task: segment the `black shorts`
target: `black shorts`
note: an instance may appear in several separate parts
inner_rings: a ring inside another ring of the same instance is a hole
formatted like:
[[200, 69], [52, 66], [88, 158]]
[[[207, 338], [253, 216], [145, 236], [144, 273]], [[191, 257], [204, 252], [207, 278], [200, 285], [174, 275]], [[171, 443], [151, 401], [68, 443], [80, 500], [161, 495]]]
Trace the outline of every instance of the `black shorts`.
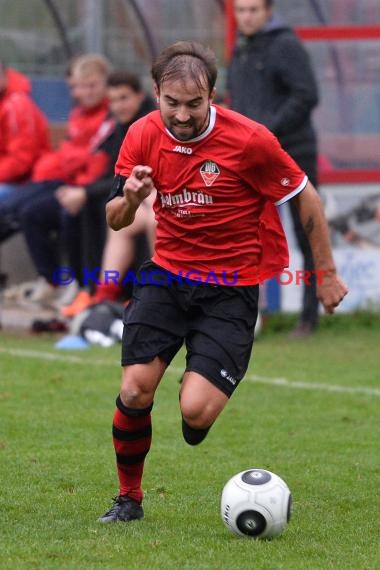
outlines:
[[[229, 397], [242, 379], [248, 367], [254, 338], [254, 329], [257, 317], [259, 286], [218, 286], [182, 280], [148, 260], [140, 269], [137, 279], [140, 284], [135, 284], [132, 300], [126, 308], [124, 315], [124, 330], [122, 344], [122, 365], [151, 362], [157, 355], [169, 365], [184, 342], [186, 347], [186, 371], [193, 371], [201, 374]], [[155, 273], [160, 275], [157, 285], [150, 283], [146, 276]], [[167, 276], [167, 280], [161, 278], [163, 274]]]

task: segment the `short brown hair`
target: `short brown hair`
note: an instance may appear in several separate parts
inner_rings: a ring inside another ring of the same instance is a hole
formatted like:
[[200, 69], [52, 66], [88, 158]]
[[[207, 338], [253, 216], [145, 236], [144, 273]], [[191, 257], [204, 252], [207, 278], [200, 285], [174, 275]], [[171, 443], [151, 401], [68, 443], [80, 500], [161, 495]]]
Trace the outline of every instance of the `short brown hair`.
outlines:
[[107, 87], [115, 87], [126, 86], [131, 88], [134, 92], [139, 93], [142, 91], [142, 87], [141, 82], [138, 76], [134, 74], [127, 71], [122, 70], [118, 70], [111, 73], [108, 78], [107, 83]]
[[190, 79], [194, 81], [200, 89], [207, 87], [210, 93], [214, 88], [217, 76], [217, 72], [216, 57], [212, 50], [196, 42], [184, 41], [180, 41], [164, 49], [159, 55], [153, 64], [152, 69], [152, 77], [159, 88], [165, 81], [174, 80], [186, 81]]

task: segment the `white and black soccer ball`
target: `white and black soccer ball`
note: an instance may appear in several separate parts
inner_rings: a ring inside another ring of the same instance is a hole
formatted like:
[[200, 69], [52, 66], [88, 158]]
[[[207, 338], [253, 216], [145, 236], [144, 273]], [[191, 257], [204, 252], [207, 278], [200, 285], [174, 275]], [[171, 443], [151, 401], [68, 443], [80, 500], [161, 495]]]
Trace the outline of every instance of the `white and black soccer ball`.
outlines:
[[222, 492], [221, 501], [221, 514], [224, 524], [234, 533], [240, 536], [255, 538], [273, 538], [281, 534], [290, 520], [291, 508], [291, 493], [286, 483], [278, 475], [263, 469], [252, 468], [234, 475], [226, 484]]

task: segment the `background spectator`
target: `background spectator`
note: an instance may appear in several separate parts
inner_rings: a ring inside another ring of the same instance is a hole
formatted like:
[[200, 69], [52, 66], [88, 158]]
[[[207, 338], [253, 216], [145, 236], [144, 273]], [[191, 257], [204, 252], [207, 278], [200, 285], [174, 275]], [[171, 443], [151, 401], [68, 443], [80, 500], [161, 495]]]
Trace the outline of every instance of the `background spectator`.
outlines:
[[[77, 207], [77, 193], [82, 195], [84, 201], [87, 205], [84, 212], [86, 220], [84, 224], [85, 232], [84, 240], [85, 246], [84, 265], [93, 270], [99, 264], [99, 245], [103, 246], [103, 242], [98, 238], [99, 233], [94, 226], [94, 209], [96, 209], [96, 218], [100, 215], [100, 226], [105, 222], [104, 205], [109, 193], [114, 177], [114, 166], [123, 140], [131, 124], [149, 112], [155, 109], [156, 105], [151, 97], [143, 91], [141, 84], [137, 76], [124, 71], [115, 71], [108, 79], [108, 95], [110, 110], [117, 122], [116, 128], [110, 137], [103, 143], [102, 148], [109, 154], [110, 160], [109, 167], [106, 175], [86, 188], [66, 188], [66, 206], [68, 210]], [[131, 226], [116, 232], [108, 228], [100, 278], [100, 285], [97, 284], [93, 293], [87, 288], [80, 291], [72, 304], [62, 308], [62, 315], [72, 317], [92, 304], [107, 300], [116, 300], [122, 292], [122, 280], [127, 271], [133, 264], [136, 256], [137, 236], [145, 234], [148, 240], [146, 252], [139, 252], [143, 255], [152, 253], [153, 247], [155, 223], [151, 199], [138, 213], [134, 222]], [[108, 279], [106, 271], [116, 272], [120, 277], [114, 281]]]
[[[59, 231], [64, 237], [63, 241], [65, 245], [70, 263], [75, 266], [80, 258], [81, 229], [79, 217], [65, 210], [65, 184], [82, 185], [91, 183], [103, 174], [109, 164], [109, 157], [100, 147], [114, 127], [114, 120], [108, 117], [108, 101], [106, 95], [107, 80], [110, 68], [108, 61], [102, 55], [88, 54], [76, 58], [70, 67], [69, 84], [76, 104], [70, 114], [68, 122], [67, 136], [55, 151], [44, 153], [34, 166], [31, 178], [33, 182], [21, 186], [0, 205], [0, 218], [8, 219], [12, 218], [20, 224], [20, 228], [24, 233], [31, 256], [36, 266], [39, 278], [34, 289], [29, 296], [30, 301], [49, 305], [56, 300], [57, 290], [51, 274], [59, 264], [56, 239], [52, 239], [52, 232]], [[73, 286], [64, 293], [76, 294], [77, 288]]]
[[[317, 145], [316, 136], [311, 121], [311, 114], [318, 101], [317, 85], [306, 51], [293, 32], [273, 10], [273, 0], [234, 0], [234, 10], [238, 33], [237, 40], [229, 68], [227, 82], [231, 107], [235, 110], [267, 126], [278, 138], [283, 147], [296, 161], [306, 173], [313, 185], [317, 186]], [[318, 301], [316, 295], [316, 275], [312, 275], [309, 286], [304, 285], [303, 306], [298, 325], [293, 332], [293, 336], [308, 336], [318, 325]], [[296, 238], [304, 259], [304, 269], [312, 272], [314, 268], [310, 247], [301, 224], [295, 203], [291, 201], [290, 206]]]
[[0, 60], [0, 201], [11, 194], [17, 186], [14, 185], [29, 179], [33, 167], [40, 156], [50, 149], [47, 120], [37, 106], [30, 97], [30, 82], [27, 77], [13, 69], [7, 68], [4, 63]]

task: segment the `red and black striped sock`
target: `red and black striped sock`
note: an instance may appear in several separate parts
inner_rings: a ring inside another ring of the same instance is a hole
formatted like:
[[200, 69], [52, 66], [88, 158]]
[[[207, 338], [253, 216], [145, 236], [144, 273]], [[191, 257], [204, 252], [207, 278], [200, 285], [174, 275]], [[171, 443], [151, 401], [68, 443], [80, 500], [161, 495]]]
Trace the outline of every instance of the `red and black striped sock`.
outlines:
[[118, 395], [116, 402], [116, 409], [113, 422], [113, 441], [116, 454], [117, 467], [120, 486], [120, 495], [127, 495], [141, 504], [143, 497], [143, 493], [141, 485], [145, 458], [150, 448], [152, 436], [151, 415], [150, 413], [153, 405], [143, 409], [126, 408]]

